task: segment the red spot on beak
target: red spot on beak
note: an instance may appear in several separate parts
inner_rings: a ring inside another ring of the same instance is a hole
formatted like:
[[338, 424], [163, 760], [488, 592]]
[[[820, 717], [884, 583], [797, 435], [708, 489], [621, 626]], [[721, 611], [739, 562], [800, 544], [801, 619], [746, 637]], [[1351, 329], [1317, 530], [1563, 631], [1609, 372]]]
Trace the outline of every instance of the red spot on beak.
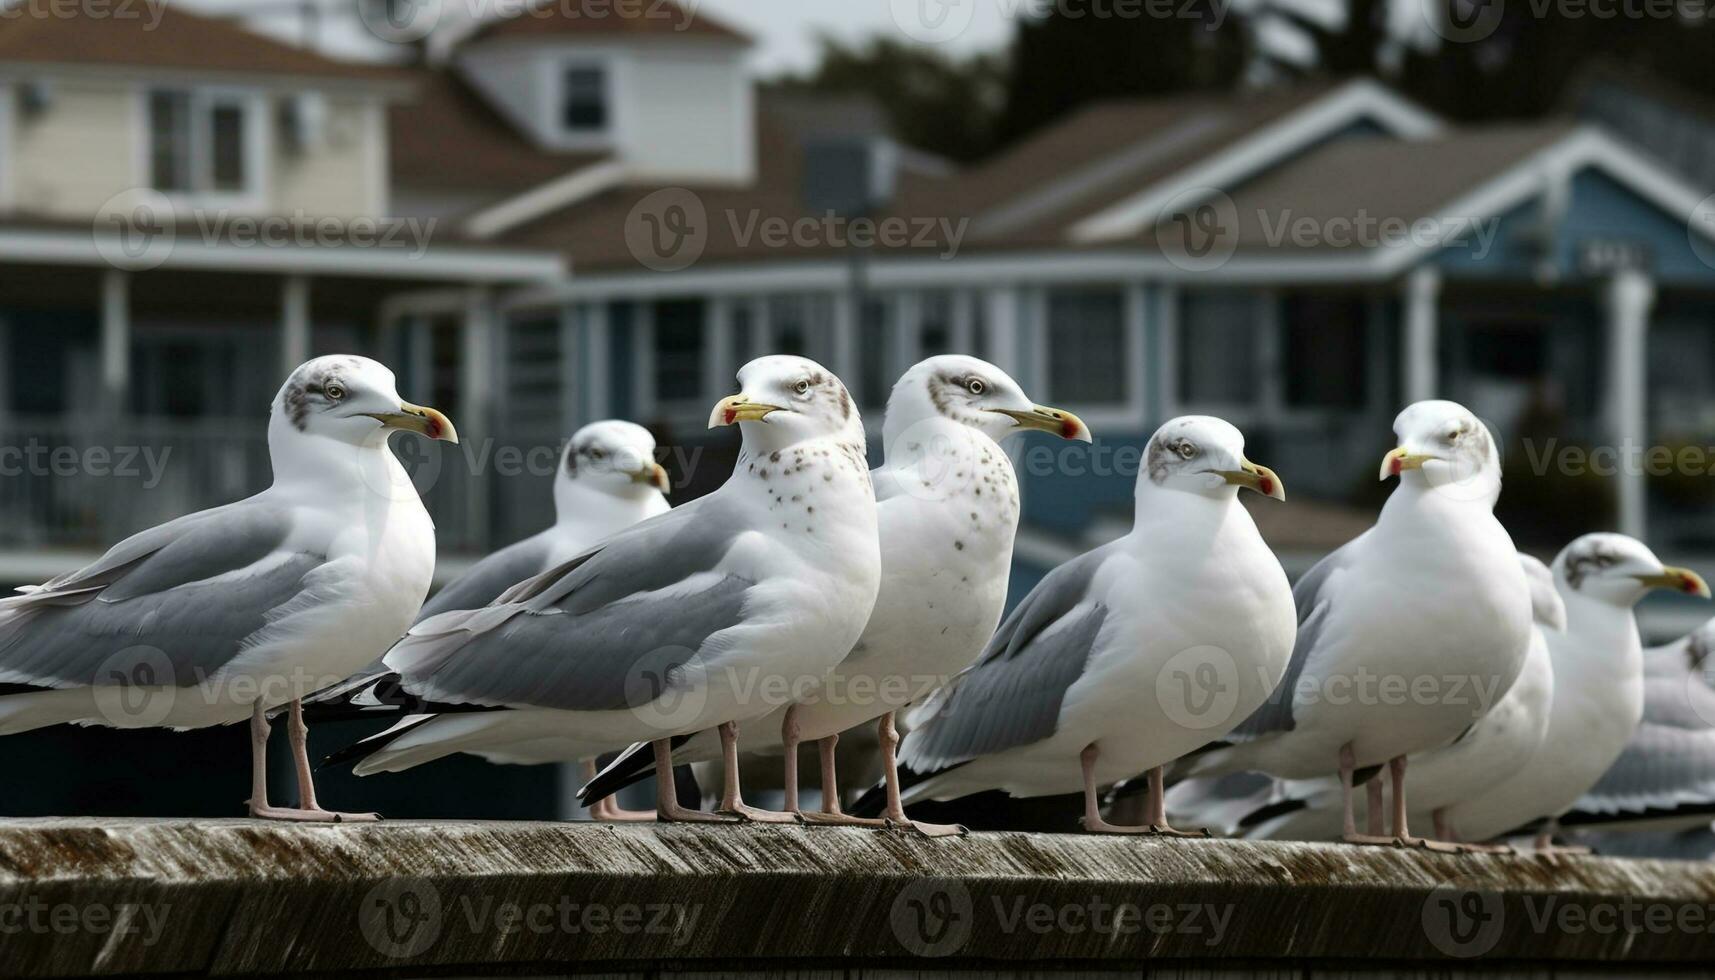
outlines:
[[431, 416], [426, 423], [426, 434], [432, 439], [440, 439], [444, 431], [442, 424]]
[[1274, 492], [1274, 481], [1265, 475], [1260, 479], [1259, 488], [1265, 496], [1272, 496]]
[[1401, 460], [1396, 458], [1391, 461], [1390, 468], [1392, 475], [1397, 476], [1401, 475], [1403, 468]]
[[725, 420], [725, 424], [730, 425], [736, 421], [737, 415], [736, 410], [730, 408], [725, 410], [724, 416]]
[[1694, 582], [1689, 578], [1683, 578], [1681, 586], [1682, 591], [1688, 594], [1698, 594], [1699, 590]]
[[1079, 423], [1070, 419], [1062, 421], [1062, 429], [1061, 434], [1063, 438], [1069, 439], [1073, 439], [1077, 437], [1081, 430]]

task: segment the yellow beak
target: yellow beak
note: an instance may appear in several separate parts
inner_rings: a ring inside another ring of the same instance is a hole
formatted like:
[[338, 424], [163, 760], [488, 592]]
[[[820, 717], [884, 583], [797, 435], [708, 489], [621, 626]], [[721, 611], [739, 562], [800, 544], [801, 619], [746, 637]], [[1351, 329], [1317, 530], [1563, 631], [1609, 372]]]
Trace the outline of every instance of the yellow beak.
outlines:
[[784, 410], [779, 406], [749, 401], [745, 395], [732, 395], [721, 400], [714, 408], [711, 414], [708, 427], [713, 428], [749, 421], [761, 421], [772, 412]]
[[1038, 405], [1027, 411], [1003, 409], [990, 410], [1013, 419], [1018, 428], [1045, 431], [1065, 439], [1081, 441], [1088, 443], [1092, 442], [1092, 435], [1087, 425], [1073, 413], [1052, 407]]
[[1242, 462], [1240, 471], [1217, 471], [1228, 483], [1253, 490], [1271, 498], [1284, 502], [1286, 498], [1283, 484], [1272, 469], [1253, 463], [1247, 459]]
[[459, 439], [456, 429], [448, 417], [436, 409], [402, 402], [398, 412], [371, 413], [371, 417], [376, 418], [384, 427], [417, 433], [432, 439], [458, 444]]
[[1428, 454], [1414, 454], [1402, 447], [1398, 447], [1384, 456], [1380, 468], [1379, 479], [1385, 481], [1391, 476], [1397, 476], [1408, 470], [1421, 469], [1426, 462], [1438, 458]]
[[632, 477], [634, 483], [653, 485], [660, 492], [664, 495], [669, 495], [671, 491], [671, 484], [669, 475], [665, 468], [659, 463], [651, 462], [648, 466], [634, 473]]
[[1641, 583], [1652, 588], [1670, 589], [1690, 595], [1695, 595], [1705, 599], [1711, 598], [1711, 590], [1706, 581], [1697, 573], [1688, 569], [1665, 565], [1662, 573], [1655, 575], [1644, 575], [1636, 576]]

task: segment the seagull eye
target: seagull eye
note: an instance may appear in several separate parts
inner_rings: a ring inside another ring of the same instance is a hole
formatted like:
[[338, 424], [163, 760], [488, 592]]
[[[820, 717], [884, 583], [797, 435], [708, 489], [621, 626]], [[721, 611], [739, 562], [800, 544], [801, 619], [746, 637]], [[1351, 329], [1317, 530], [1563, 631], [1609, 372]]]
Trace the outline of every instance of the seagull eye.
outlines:
[[1189, 460], [1197, 455], [1197, 448], [1191, 443], [1182, 441], [1178, 444], [1177, 449], [1178, 454], [1184, 459]]
[[967, 381], [966, 388], [973, 396], [981, 396], [986, 390], [986, 384], [981, 378], [972, 378]]
[[598, 448], [593, 448], [588, 451], [589, 456], [592, 460], [599, 461], [605, 458], [605, 452]]
[[808, 380], [800, 380], [794, 385], [792, 390], [797, 394], [801, 396], [810, 393], [811, 385]]
[[323, 390], [324, 396], [333, 401], [338, 401], [343, 400], [346, 396], [346, 390], [343, 385], [337, 382], [330, 382], [324, 386]]

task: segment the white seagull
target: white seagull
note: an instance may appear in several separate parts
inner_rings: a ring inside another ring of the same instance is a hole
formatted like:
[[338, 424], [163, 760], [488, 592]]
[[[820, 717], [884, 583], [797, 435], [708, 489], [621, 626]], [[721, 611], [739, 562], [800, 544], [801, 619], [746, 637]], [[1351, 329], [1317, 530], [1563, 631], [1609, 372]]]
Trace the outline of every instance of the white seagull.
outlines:
[[[309, 821], [375, 818], [328, 812], [317, 805], [299, 699], [358, 671], [406, 630], [428, 590], [435, 561], [434, 527], [413, 485], [386, 442], [395, 429], [456, 443], [456, 432], [444, 414], [401, 401], [392, 372], [366, 357], [327, 355], [294, 370], [273, 401], [267, 432], [274, 483], [256, 496], [171, 521], [122, 541], [93, 564], [14, 597], [0, 599], [0, 735], [61, 723], [184, 730], [251, 720], [253, 817]], [[266, 778], [267, 713], [288, 703], [300, 807], [279, 808], [268, 805]]]
[[[1521, 553], [1518, 557], [1530, 584], [1534, 624], [1525, 666], [1505, 696], [1459, 739], [1444, 748], [1411, 755], [1411, 820], [1432, 822], [1438, 840], [1459, 843], [1461, 817], [1472, 802], [1526, 765], [1547, 733], [1554, 680], [1549, 635], [1565, 631], [1566, 607], [1557, 590], [1551, 570], [1538, 559]], [[1291, 781], [1281, 788], [1280, 797], [1240, 820], [1236, 831], [1253, 839], [1320, 840], [1338, 837], [1342, 829], [1342, 792], [1337, 780]], [[1382, 834], [1381, 807], [1368, 811], [1369, 833]]]
[[1643, 657], [1633, 607], [1649, 590], [1661, 588], [1709, 598], [1709, 587], [1695, 571], [1665, 566], [1643, 543], [1623, 535], [1600, 533], [1584, 535], [1565, 547], [1553, 565], [1557, 586], [1567, 606], [1567, 630], [1549, 637], [1554, 671], [1553, 695], [1547, 734], [1525, 767], [1469, 803], [1460, 814], [1458, 829], [1472, 840], [1486, 840], [1516, 831], [1541, 818], [1549, 820], [1535, 840], [1538, 851], [1551, 851], [1555, 820], [1589, 790], [1619, 757], [1638, 728], [1644, 709]]
[[[1243, 488], [1284, 500], [1284, 490], [1276, 474], [1245, 459], [1242, 433], [1223, 420], [1192, 415], [1167, 421], [1150, 439], [1136, 484], [1134, 527], [1129, 534], [1056, 568], [1009, 614], [978, 660], [912, 715], [912, 729], [900, 747], [904, 800], [951, 799], [994, 788], [1022, 797], [1084, 791], [1089, 832], [1172, 832], [1160, 811], [1160, 766], [1223, 733], [1263, 702], [1287, 663], [1295, 633], [1292, 597], [1286, 576], [1236, 495]], [[1097, 808], [1097, 787], [1148, 769], [1156, 785], [1150, 827], [1119, 827], [1105, 821]], [[880, 810], [882, 794], [874, 789], [857, 810]]]
[[[665, 497], [670, 491], [669, 474], [655, 459], [656, 441], [647, 429], [632, 422], [616, 419], [593, 422], [576, 430], [561, 452], [553, 483], [554, 525], [489, 555], [438, 591], [418, 612], [415, 623], [445, 612], [485, 607], [512, 586], [562, 564], [620, 530], [671, 509]], [[375, 676], [388, 672], [379, 657], [359, 675], [307, 701], [310, 718], [341, 717], [354, 710], [358, 715], [410, 712], [413, 705], [393, 691], [377, 698], [372, 683]], [[558, 740], [547, 739], [477, 754], [497, 763], [526, 764], [559, 761]], [[634, 814], [604, 803], [590, 814], [602, 820], [652, 819], [652, 814]], [[567, 759], [585, 764], [584, 780], [594, 775], [594, 760]]]
[[[1299, 634], [1290, 666], [1277, 693], [1224, 743], [1216, 743], [1183, 764], [1181, 775], [1217, 775], [1254, 769], [1284, 779], [1307, 779], [1338, 772], [1342, 783], [1344, 839], [1360, 843], [1420, 843], [1410, 836], [1404, 787], [1407, 755], [1447, 744], [1475, 723], [1510, 688], [1524, 664], [1531, 634], [1531, 593], [1510, 537], [1491, 512], [1500, 490], [1499, 459], [1490, 433], [1467, 409], [1448, 401], [1424, 401], [1405, 408], [1393, 424], [1401, 444], [1384, 457], [1380, 477], [1401, 479], [1372, 528], [1320, 561], [1296, 584]], [[1394, 793], [1392, 838], [1357, 833], [1351, 792], [1358, 769], [1389, 766]]]
[[[879, 595], [861, 639], [821, 686], [754, 725], [767, 740], [747, 740], [748, 751], [784, 756], [787, 773], [786, 808], [797, 812], [796, 748], [800, 741], [817, 741], [822, 771], [822, 810], [803, 814], [812, 823], [871, 823], [841, 813], [835, 759], [840, 732], [880, 719], [877, 730], [883, 772], [891, 793], [885, 819], [935, 836], [958, 829], [910, 823], [899, 802], [893, 752], [898, 742], [893, 713], [926, 697], [978, 657], [1004, 612], [1019, 510], [1018, 486], [1012, 464], [997, 441], [1026, 430], [1045, 431], [1064, 438], [1091, 441], [1087, 427], [1071, 412], [1034, 404], [1014, 379], [991, 363], [963, 355], [938, 355], [914, 365], [895, 385], [888, 401], [883, 433], [886, 462], [871, 473], [878, 501], [882, 579]], [[650, 745], [639, 743], [614, 762], [583, 794], [593, 800], [654, 771]], [[711, 733], [703, 733], [674, 751], [676, 764], [718, 759], [719, 746]]]
[[1672, 644], [1645, 651], [1643, 718], [1636, 732], [1612, 766], [1560, 821], [1568, 830], [1670, 832], [1708, 828], [1715, 817], [1715, 688], [1711, 688], [1711, 652], [1715, 650], [1715, 619]]
[[[667, 761], [672, 738], [718, 727], [727, 761], [736, 760], [738, 723], [764, 716], [831, 670], [859, 637], [875, 600], [879, 576], [876, 512], [859, 415], [840, 379], [807, 358], [772, 356], [750, 362], [738, 373], [742, 392], [715, 405], [710, 425], [741, 425], [744, 445], [732, 477], [716, 492], [631, 527], [559, 566], [520, 584], [482, 609], [449, 612], [419, 623], [384, 659], [394, 675], [380, 679], [435, 707], [336, 755], [332, 761], [355, 760], [358, 774], [405, 769], [456, 752], [487, 752], [547, 738], [577, 743], [573, 757], [587, 757], [645, 740], [654, 742], [658, 763]], [[678, 806], [669, 764], [657, 785], [661, 819], [725, 819]], [[731, 816], [771, 819], [741, 802], [737, 765], [728, 765], [721, 809]]]

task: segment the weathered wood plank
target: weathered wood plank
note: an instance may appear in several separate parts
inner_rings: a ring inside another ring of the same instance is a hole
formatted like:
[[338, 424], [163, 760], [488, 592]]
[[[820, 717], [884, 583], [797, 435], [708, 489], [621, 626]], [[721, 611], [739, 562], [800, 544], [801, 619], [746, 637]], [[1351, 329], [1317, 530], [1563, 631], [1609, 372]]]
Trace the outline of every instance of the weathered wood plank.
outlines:
[[1675, 974], [1715, 962], [1715, 868], [1702, 864], [1467, 855], [1325, 845], [1108, 838], [1078, 835], [982, 834], [949, 842], [852, 829], [461, 823], [299, 827], [249, 821], [0, 821], [0, 974], [39, 977], [129, 973], [300, 974], [452, 972], [609, 973], [759, 970], [873, 976], [979, 968], [1159, 978], [1305, 976], [1332, 966], [1359, 975], [1463, 975], [1481, 966], [1588, 968], [1603, 976], [1655, 967]]

